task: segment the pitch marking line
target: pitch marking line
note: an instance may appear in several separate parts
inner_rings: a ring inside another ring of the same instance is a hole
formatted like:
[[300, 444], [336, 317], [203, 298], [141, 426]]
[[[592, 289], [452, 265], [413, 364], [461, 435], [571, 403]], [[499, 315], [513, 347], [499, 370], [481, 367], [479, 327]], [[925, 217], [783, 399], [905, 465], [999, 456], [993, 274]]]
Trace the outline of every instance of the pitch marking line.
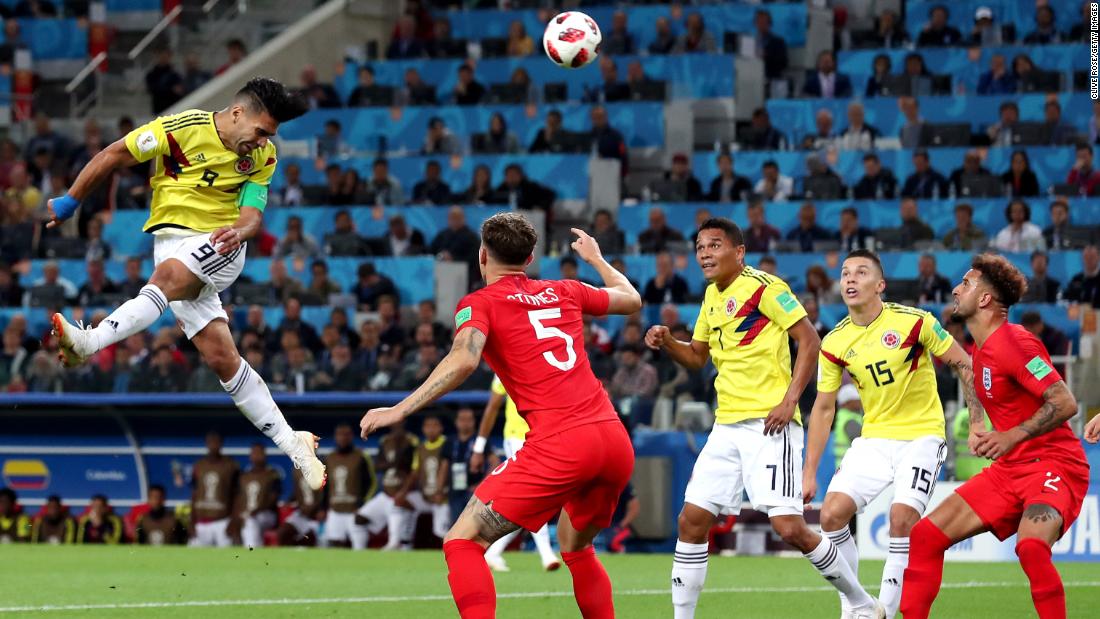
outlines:
[[[143, 602], [106, 604], [23, 606], [0, 607], [0, 613], [141, 609], [235, 606], [268, 606], [334, 604], [358, 604], [451, 601], [451, 595], [422, 595], [418, 596], [394, 596], [262, 599], [244, 600], [206, 600], [167, 602]], [[816, 587], [733, 587], [704, 589], [707, 594], [722, 593], [768, 594], [773, 593], [814, 593], [836, 591], [833, 587], [820, 586]], [[941, 589], [990, 588], [1011, 588], [1028, 586], [1025, 582], [1005, 582], [974, 582], [944, 583]], [[497, 593], [497, 599], [515, 599], [557, 597], [573, 597], [573, 591], [546, 591], [542, 592], [527, 592]], [[669, 589], [637, 589], [616, 591], [615, 596], [661, 596], [670, 595]], [[1100, 588], [1100, 581], [1072, 581], [1063, 583], [1065, 588]]]

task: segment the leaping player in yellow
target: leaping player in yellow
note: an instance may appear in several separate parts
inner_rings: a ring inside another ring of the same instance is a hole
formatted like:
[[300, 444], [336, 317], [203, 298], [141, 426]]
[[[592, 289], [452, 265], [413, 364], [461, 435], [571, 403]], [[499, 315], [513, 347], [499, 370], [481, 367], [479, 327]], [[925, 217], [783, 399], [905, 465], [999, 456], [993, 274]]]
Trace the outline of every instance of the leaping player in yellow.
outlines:
[[154, 159], [152, 210], [143, 231], [154, 235], [154, 274], [136, 297], [124, 303], [93, 329], [81, 329], [55, 313], [52, 326], [59, 339], [62, 360], [68, 367], [79, 365], [96, 352], [152, 325], [168, 307], [242, 413], [289, 457], [312, 489], [320, 489], [325, 483], [325, 467], [315, 455], [318, 438], [308, 431], [295, 432], [288, 424], [261, 377], [238, 354], [218, 294], [234, 282], [244, 267], [246, 242], [260, 230], [270, 182], [277, 165], [276, 149], [271, 140], [280, 125], [307, 112], [306, 102], [275, 80], [255, 77], [237, 92], [229, 106], [218, 112], [190, 110], [152, 120], [101, 151], [82, 170], [65, 196], [48, 201], [52, 228], [72, 216], [83, 198], [117, 169]]

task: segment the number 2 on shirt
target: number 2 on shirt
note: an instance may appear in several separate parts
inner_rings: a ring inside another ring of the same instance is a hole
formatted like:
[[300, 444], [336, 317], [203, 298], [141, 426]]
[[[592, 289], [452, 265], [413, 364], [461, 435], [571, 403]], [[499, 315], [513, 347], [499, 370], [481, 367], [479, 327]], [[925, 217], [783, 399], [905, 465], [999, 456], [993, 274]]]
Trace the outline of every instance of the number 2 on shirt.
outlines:
[[549, 308], [538, 310], [528, 311], [529, 320], [534, 328], [537, 339], [541, 340], [549, 338], [559, 338], [565, 341], [567, 357], [564, 361], [560, 360], [550, 351], [544, 352], [543, 357], [550, 365], [562, 371], [567, 371], [573, 368], [577, 359], [576, 353], [573, 348], [574, 342], [573, 338], [556, 327], [549, 327], [542, 324], [544, 320], [561, 318], [561, 308]]

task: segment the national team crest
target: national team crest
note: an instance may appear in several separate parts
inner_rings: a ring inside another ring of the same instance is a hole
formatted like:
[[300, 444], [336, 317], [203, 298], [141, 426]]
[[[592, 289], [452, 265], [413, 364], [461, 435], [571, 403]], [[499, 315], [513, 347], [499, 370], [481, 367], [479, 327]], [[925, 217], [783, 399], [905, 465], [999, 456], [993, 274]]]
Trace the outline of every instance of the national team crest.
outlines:
[[987, 367], [983, 367], [982, 376], [983, 385], [986, 391], [991, 390], [992, 385], [991, 370]]
[[255, 165], [252, 159], [248, 157], [242, 157], [237, 160], [235, 166], [235, 171], [241, 174], [246, 174], [252, 171]]
[[895, 349], [901, 344], [901, 335], [895, 329], [884, 332], [881, 338], [881, 342], [884, 347], [888, 349]]
[[736, 311], [737, 307], [737, 303], [735, 298], [731, 298], [727, 300], [725, 310], [728, 316], [733, 315]]

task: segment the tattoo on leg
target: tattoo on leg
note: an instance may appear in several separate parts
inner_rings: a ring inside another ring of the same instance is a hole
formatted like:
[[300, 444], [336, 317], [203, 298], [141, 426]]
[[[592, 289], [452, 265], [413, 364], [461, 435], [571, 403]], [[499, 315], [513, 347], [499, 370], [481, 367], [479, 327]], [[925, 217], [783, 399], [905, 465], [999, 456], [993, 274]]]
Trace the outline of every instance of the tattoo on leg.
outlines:
[[1033, 504], [1026, 509], [1023, 516], [1026, 519], [1037, 524], [1042, 523], [1053, 522], [1060, 519], [1061, 515], [1057, 510], [1050, 506], [1045, 504]]
[[491, 543], [520, 528], [519, 526], [511, 522], [495, 511], [492, 507], [492, 501], [487, 505], [481, 504], [479, 500], [476, 510], [479, 533], [485, 540]]

